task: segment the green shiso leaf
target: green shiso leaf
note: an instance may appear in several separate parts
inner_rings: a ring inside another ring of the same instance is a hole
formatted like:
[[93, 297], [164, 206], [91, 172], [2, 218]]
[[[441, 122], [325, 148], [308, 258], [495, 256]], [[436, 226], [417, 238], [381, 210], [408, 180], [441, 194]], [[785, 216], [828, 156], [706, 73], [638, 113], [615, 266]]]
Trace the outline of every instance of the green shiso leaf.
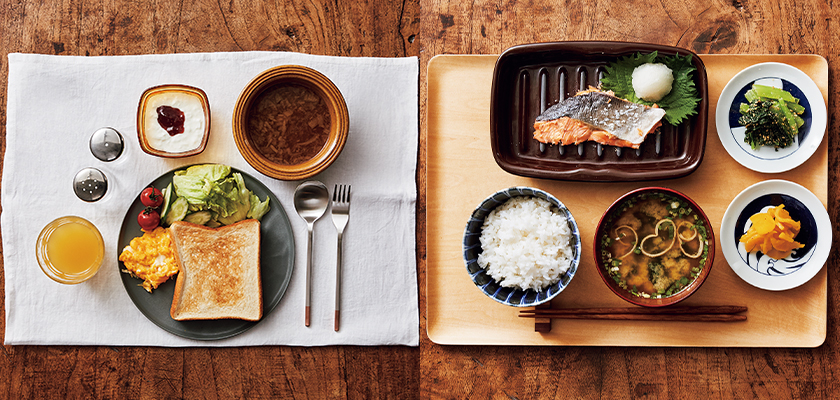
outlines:
[[632, 86], [632, 73], [635, 68], [646, 63], [653, 63], [657, 56], [657, 52], [644, 55], [640, 53], [620, 58], [615, 62], [606, 66], [604, 75], [600, 82], [602, 90], [611, 90], [617, 96], [639, 104], [644, 101], [637, 97]]
[[[692, 65], [692, 55], [657, 56], [659, 54], [655, 51], [645, 55], [638, 53], [621, 58], [606, 67], [604, 76], [601, 80], [601, 90], [612, 90], [616, 96], [632, 102], [649, 106], [656, 104], [661, 108], [666, 111], [665, 120], [672, 125], [676, 126], [689, 117], [697, 114], [697, 106], [700, 101], [692, 74], [697, 69]], [[670, 93], [657, 102], [650, 102], [637, 97], [632, 85], [632, 74], [634, 69], [641, 65], [655, 62], [665, 64], [673, 73], [674, 79]]]

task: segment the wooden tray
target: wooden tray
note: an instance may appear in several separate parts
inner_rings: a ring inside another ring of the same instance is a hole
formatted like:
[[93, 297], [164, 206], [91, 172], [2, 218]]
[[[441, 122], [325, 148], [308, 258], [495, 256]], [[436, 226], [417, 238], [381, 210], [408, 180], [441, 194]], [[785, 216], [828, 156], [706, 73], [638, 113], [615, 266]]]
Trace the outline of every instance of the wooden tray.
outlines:
[[518, 318], [519, 309], [495, 303], [475, 287], [465, 270], [461, 245], [465, 225], [472, 210], [487, 196], [497, 190], [518, 185], [533, 186], [552, 193], [568, 206], [579, 225], [583, 246], [580, 268], [568, 288], [552, 301], [553, 307], [624, 307], [630, 305], [611, 293], [594, 268], [592, 245], [596, 225], [604, 210], [619, 196], [634, 188], [657, 185], [669, 187], [687, 194], [704, 208], [717, 234], [727, 206], [740, 191], [757, 182], [768, 179], [786, 179], [808, 187], [826, 206], [827, 196], [828, 134], [813, 157], [798, 168], [782, 174], [761, 174], [742, 167], [727, 154], [716, 134], [714, 116], [719, 93], [732, 76], [744, 68], [757, 63], [771, 61], [787, 63], [799, 68], [815, 80], [827, 104], [828, 66], [824, 58], [814, 55], [700, 55], [707, 68], [709, 93], [709, 124], [705, 156], [699, 168], [689, 176], [674, 180], [643, 182], [605, 183], [568, 182], [522, 177], [506, 173], [494, 162], [490, 141], [490, 93], [496, 55], [442, 55], [432, 59], [428, 66], [427, 144], [427, 333], [431, 340], [440, 344], [519, 345], [758, 347], [817, 347], [825, 341], [827, 324], [827, 275], [826, 268], [805, 285], [784, 292], [772, 292], [754, 288], [736, 276], [721, 253], [717, 254], [710, 276], [701, 289], [682, 305], [744, 305], [749, 307], [747, 322], [731, 323], [571, 320], [555, 320], [550, 333], [534, 332], [534, 319]]

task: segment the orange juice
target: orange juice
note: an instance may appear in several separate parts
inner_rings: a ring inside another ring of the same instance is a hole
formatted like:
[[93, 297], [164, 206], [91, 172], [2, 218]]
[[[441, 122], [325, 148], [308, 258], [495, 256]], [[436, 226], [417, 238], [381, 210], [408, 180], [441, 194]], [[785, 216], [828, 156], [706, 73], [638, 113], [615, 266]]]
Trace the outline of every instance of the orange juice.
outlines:
[[104, 256], [104, 242], [97, 228], [85, 219], [73, 216], [59, 218], [47, 225], [42, 231], [38, 239], [37, 250], [38, 261], [43, 271], [51, 278], [61, 283], [79, 283], [88, 279], [98, 271]]

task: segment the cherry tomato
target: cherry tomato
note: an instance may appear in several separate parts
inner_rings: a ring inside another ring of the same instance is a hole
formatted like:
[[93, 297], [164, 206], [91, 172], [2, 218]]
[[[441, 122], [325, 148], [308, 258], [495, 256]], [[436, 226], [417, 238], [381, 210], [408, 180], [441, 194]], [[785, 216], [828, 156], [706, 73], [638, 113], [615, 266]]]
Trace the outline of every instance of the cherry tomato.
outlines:
[[157, 208], [161, 206], [163, 202], [163, 197], [161, 192], [156, 188], [152, 187], [148, 187], [141, 192], [140, 199], [142, 204], [147, 207]]
[[147, 207], [138, 215], [137, 219], [140, 226], [144, 231], [150, 231], [154, 229], [159, 226], [160, 222], [160, 216], [158, 212], [151, 207]]

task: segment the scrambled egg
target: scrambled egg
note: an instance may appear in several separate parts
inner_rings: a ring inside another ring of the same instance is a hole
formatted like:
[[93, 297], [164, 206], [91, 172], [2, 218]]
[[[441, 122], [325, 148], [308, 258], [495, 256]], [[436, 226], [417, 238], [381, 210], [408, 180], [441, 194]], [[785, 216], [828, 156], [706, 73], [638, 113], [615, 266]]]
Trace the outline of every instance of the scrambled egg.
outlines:
[[123, 262], [127, 271], [133, 276], [144, 280], [142, 287], [149, 292], [168, 280], [172, 276], [178, 273], [179, 269], [174, 257], [174, 250], [169, 231], [160, 226], [153, 230], [131, 240], [130, 244], [126, 246], [120, 255], [119, 260]]

